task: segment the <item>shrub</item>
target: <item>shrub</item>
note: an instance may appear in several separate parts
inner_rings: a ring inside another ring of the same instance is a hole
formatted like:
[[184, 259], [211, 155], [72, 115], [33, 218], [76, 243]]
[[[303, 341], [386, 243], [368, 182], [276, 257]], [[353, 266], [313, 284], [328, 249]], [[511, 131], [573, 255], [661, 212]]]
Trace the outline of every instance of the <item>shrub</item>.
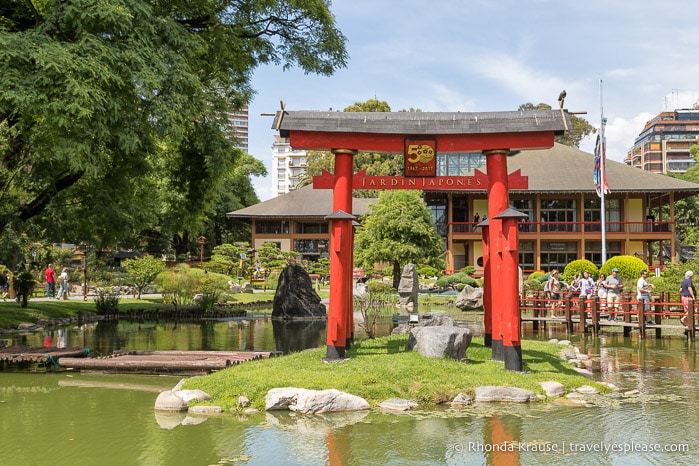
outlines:
[[107, 292], [103, 290], [99, 290], [94, 300], [96, 306], [96, 310], [98, 314], [102, 315], [109, 314], [115, 314], [118, 312], [118, 308], [120, 297], [118, 293]]
[[393, 293], [393, 288], [388, 284], [381, 281], [373, 280], [367, 283], [368, 290], [367, 291], [371, 294]]
[[585, 259], [581, 259], [572, 261], [565, 266], [562, 276], [563, 280], [567, 282], [572, 282], [575, 276], [580, 273], [587, 271], [591, 276], [598, 276], [599, 271], [596, 265], [592, 262]]
[[434, 277], [439, 275], [439, 270], [436, 268], [426, 265], [422, 265], [417, 268], [417, 274], [424, 278], [427, 277]]
[[276, 271], [274, 271], [269, 274], [265, 280], [265, 281], [264, 285], [266, 289], [275, 290], [277, 289], [280, 276], [280, 272]]
[[159, 273], [155, 280], [156, 285], [159, 287], [164, 299], [168, 301], [176, 301], [180, 304], [191, 304], [193, 298], [196, 293], [197, 281], [194, 275], [190, 271], [190, 267], [186, 264], [179, 264], [174, 268]]
[[622, 255], [613, 257], [606, 261], [599, 271], [607, 276], [611, 275], [613, 267], [619, 269], [619, 275], [625, 280], [633, 280], [634, 282], [639, 278], [642, 271], [648, 270], [648, 266], [644, 261], [637, 257], [628, 255]]
[[25, 271], [20, 272], [14, 276], [13, 285], [16, 296], [20, 298], [21, 307], [26, 308], [28, 304], [28, 297], [33, 291], [34, 287], [37, 282], [34, 278], [31, 272], [25, 270]]
[[446, 288], [451, 287], [457, 289], [461, 289], [464, 285], [468, 284], [470, 286], [475, 287], [479, 287], [479, 282], [474, 278], [469, 276], [463, 272], [459, 272], [452, 275], [446, 275], [441, 277], [437, 280], [436, 284], [442, 288]]
[[546, 276], [545, 272], [538, 271], [537, 271], [530, 273], [526, 280], [534, 280], [540, 282], [542, 278]]

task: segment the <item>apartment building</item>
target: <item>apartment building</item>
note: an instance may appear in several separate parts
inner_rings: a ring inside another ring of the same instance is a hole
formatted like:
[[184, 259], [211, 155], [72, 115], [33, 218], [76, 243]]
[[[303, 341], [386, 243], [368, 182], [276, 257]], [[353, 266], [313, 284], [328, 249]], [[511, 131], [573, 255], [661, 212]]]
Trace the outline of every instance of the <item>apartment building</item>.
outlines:
[[690, 152], [690, 148], [696, 143], [699, 136], [699, 109], [684, 109], [667, 112], [662, 112], [646, 123], [642, 131], [636, 139], [632, 148], [628, 152], [624, 162], [628, 165], [655, 173], [667, 174], [674, 173], [684, 173], [696, 163]]

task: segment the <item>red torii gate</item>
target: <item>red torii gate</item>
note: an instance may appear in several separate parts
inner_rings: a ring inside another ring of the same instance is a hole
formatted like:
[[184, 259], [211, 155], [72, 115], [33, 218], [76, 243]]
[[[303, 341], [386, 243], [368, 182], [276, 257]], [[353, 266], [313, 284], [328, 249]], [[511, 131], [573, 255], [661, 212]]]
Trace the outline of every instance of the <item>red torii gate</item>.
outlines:
[[[333, 213], [327, 217], [331, 222], [330, 247], [330, 299], [327, 336], [327, 361], [343, 360], [352, 338], [352, 302], [353, 234], [352, 223], [353, 155], [361, 151], [367, 152], [406, 153], [407, 140], [433, 141], [435, 152], [445, 153], [482, 152], [487, 156], [488, 221], [482, 223], [484, 255], [484, 316], [486, 344], [492, 344], [492, 358], [504, 361], [507, 370], [522, 371], [522, 364], [518, 291], [518, 219], [524, 215], [509, 208], [509, 191], [506, 156], [521, 150], [549, 148], [553, 146], [555, 134], [562, 134], [571, 124], [569, 114], [562, 109], [504, 112], [466, 113], [458, 112], [374, 112], [278, 111], [272, 128], [279, 130], [281, 136], [287, 138], [295, 150], [330, 150], [335, 156], [335, 172], [332, 180], [333, 196]], [[325, 181], [318, 179], [319, 186], [327, 187], [327, 174]]]

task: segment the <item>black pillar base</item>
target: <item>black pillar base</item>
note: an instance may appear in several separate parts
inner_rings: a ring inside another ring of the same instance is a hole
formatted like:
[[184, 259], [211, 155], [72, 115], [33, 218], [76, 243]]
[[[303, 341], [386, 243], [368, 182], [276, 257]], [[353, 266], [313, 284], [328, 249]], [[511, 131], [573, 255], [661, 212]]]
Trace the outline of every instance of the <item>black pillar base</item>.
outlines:
[[521, 346], [504, 346], [504, 355], [505, 369], [507, 370], [521, 372], [522, 370], [522, 355]]
[[327, 348], [326, 357], [324, 360], [332, 361], [333, 360], [342, 360], [346, 359], [345, 354], [345, 346], [335, 346], [327, 345], [326, 348]]
[[351, 344], [355, 343], [354, 342], [354, 332], [352, 332], [350, 336], [350, 338], [346, 339], [345, 348], [347, 350], [349, 350], [351, 348]]
[[492, 342], [492, 359], [498, 361], [504, 361], [504, 352], [503, 341], [501, 340], [497, 340], [493, 339]]
[[492, 334], [488, 333], [487, 332], [484, 336], [484, 346], [487, 347], [492, 347]]

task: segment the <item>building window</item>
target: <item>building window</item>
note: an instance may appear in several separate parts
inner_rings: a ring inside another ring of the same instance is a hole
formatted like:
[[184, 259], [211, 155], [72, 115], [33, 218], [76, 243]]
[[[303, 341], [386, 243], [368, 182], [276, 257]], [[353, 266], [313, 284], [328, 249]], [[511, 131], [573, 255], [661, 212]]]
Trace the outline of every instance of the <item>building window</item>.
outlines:
[[535, 225], [530, 224], [534, 221], [534, 200], [513, 200], [512, 203], [513, 208], [527, 215], [527, 218], [520, 220], [519, 231], [522, 232], [536, 231]]
[[556, 268], [560, 271], [562, 271], [568, 263], [578, 259], [577, 254], [577, 246], [576, 242], [553, 242], [541, 241], [541, 251], [540, 255], [541, 261], [541, 267], [547, 271]]
[[255, 232], [258, 234], [289, 234], [289, 222], [284, 220], [259, 220], [255, 222]]
[[[585, 231], [601, 231], [601, 199], [597, 198], [586, 199], [584, 203], [584, 221], [587, 222], [585, 226]], [[624, 232], [624, 227], [621, 223], [622, 214], [621, 209], [621, 201], [618, 199], [605, 199], [607, 231], [614, 232]]]
[[327, 234], [329, 230], [328, 222], [295, 222], [295, 230], [294, 228], [296, 234]]
[[452, 154], [437, 154], [437, 176], [459, 176], [473, 173], [475, 169], [480, 169], [484, 171], [486, 166], [486, 156], [480, 152], [478, 153]]
[[294, 239], [294, 251], [299, 253], [305, 256], [314, 256], [318, 257], [322, 254], [328, 251], [328, 247], [329, 241], [324, 239]]
[[535, 262], [534, 257], [534, 241], [520, 241], [518, 249], [519, 249], [519, 265], [523, 271], [527, 273], [534, 270], [534, 266]]
[[[585, 259], [589, 260], [599, 267], [603, 266], [602, 260], [601, 241], [585, 241]], [[621, 242], [615, 241], [607, 242], [607, 259], [612, 257], [621, 255]]]
[[425, 201], [434, 221], [438, 235], [442, 237], [446, 237], [448, 231], [447, 216], [447, 199], [446, 195], [433, 193], [425, 194]]
[[576, 201], [572, 199], [551, 199], [551, 200], [541, 200], [541, 222], [546, 224], [541, 226], [541, 231], [554, 232], [574, 232], [581, 231], [577, 222]]

